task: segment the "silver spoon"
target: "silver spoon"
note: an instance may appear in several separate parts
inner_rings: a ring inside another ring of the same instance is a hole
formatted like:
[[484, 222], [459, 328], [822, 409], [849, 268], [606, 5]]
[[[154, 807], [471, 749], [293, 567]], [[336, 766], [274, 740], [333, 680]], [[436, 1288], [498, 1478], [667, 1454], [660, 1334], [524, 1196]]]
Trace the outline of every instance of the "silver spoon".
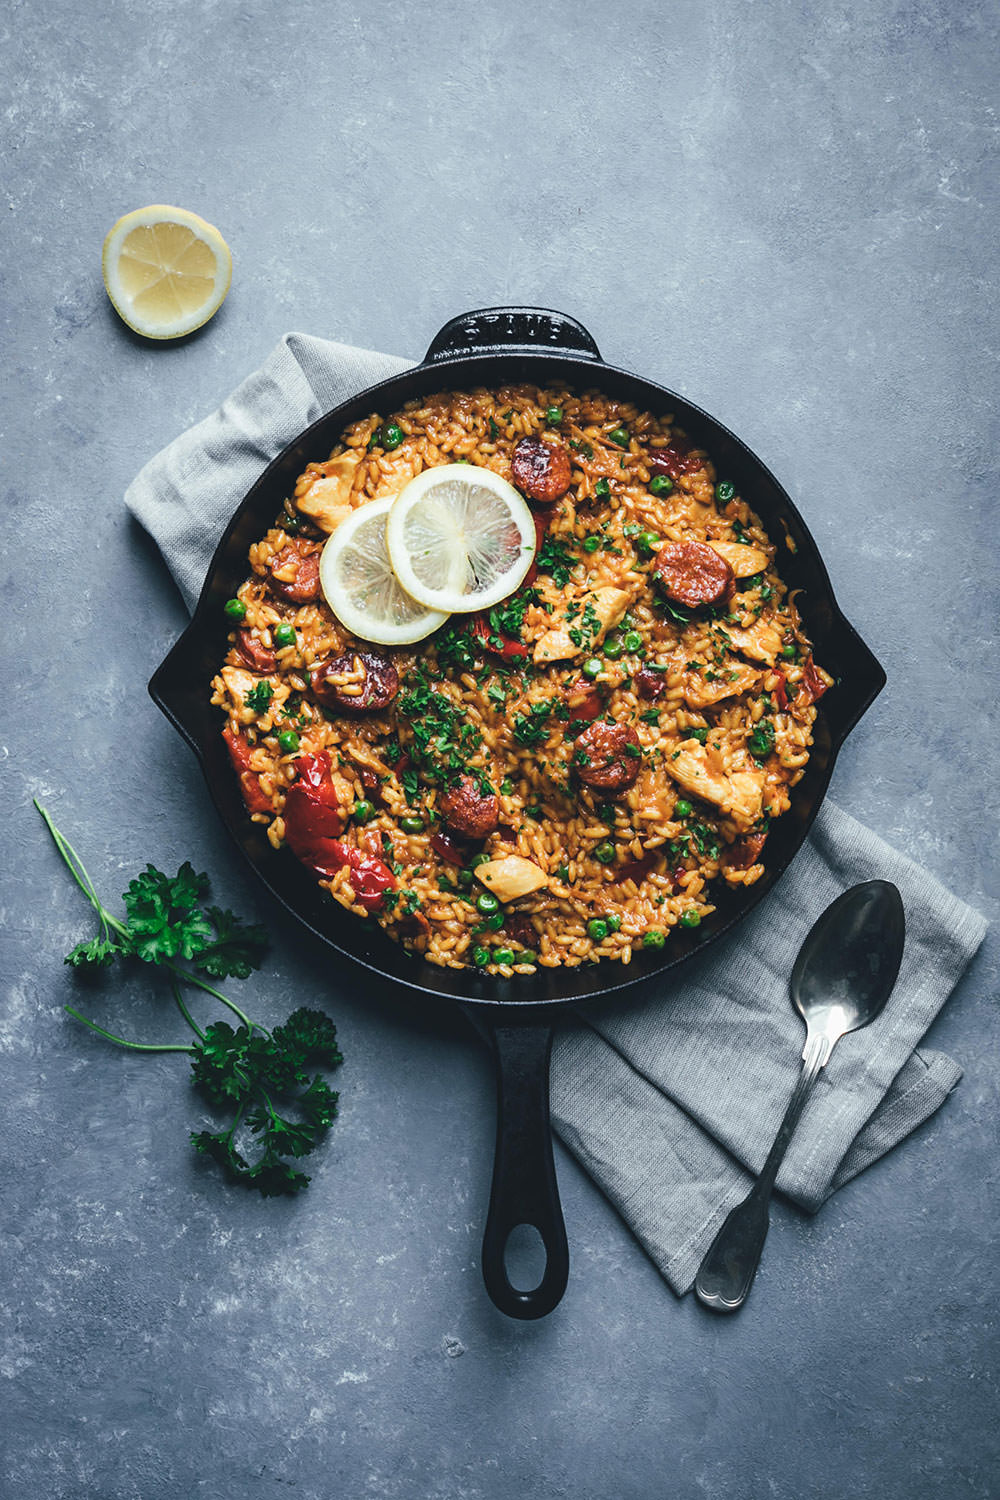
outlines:
[[741, 1307], [751, 1289], [769, 1226], [769, 1204], [778, 1169], [815, 1081], [841, 1036], [868, 1025], [880, 1014], [895, 985], [903, 953], [905, 922], [901, 896], [893, 884], [875, 879], [849, 889], [827, 908], [811, 929], [797, 957], [790, 980], [791, 1000], [807, 1025], [802, 1069], [781, 1125], [759, 1177], [748, 1197], [730, 1212], [704, 1258], [695, 1281], [695, 1291], [703, 1305], [727, 1313]]

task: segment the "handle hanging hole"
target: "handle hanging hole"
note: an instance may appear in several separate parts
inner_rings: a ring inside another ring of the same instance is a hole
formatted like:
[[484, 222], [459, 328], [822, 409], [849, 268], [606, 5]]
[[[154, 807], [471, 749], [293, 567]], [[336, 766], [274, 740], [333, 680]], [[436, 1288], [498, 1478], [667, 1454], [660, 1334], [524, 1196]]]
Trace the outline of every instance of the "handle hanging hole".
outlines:
[[510, 1283], [516, 1291], [522, 1293], [533, 1292], [541, 1285], [547, 1265], [547, 1254], [541, 1234], [534, 1225], [524, 1223], [514, 1227], [508, 1236], [504, 1250], [504, 1268]]

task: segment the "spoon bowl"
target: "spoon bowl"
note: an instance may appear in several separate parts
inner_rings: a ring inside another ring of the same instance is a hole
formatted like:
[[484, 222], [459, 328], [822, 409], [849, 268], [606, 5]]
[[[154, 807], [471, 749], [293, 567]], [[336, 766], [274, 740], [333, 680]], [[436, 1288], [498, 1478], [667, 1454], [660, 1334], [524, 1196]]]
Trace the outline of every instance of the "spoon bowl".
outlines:
[[795, 961], [790, 980], [791, 1001], [808, 1026], [818, 1023], [838, 1037], [866, 1026], [880, 1014], [894, 986], [901, 962], [905, 931], [903, 904], [898, 889], [887, 881], [873, 880], [844, 891], [823, 913], [808, 934]]

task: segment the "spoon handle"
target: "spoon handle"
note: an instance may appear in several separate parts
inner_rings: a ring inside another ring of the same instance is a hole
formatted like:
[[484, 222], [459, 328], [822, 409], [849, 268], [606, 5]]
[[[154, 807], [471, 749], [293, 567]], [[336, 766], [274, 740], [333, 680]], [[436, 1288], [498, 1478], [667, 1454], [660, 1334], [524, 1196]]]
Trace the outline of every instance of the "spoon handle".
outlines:
[[801, 1070], [787, 1109], [761, 1173], [748, 1196], [730, 1212], [704, 1257], [695, 1282], [695, 1293], [704, 1305], [721, 1312], [735, 1311], [744, 1303], [753, 1284], [769, 1226], [769, 1204], [778, 1170], [800, 1116], [814, 1084], [832, 1049], [832, 1042], [822, 1034], [811, 1033], [807, 1038]]

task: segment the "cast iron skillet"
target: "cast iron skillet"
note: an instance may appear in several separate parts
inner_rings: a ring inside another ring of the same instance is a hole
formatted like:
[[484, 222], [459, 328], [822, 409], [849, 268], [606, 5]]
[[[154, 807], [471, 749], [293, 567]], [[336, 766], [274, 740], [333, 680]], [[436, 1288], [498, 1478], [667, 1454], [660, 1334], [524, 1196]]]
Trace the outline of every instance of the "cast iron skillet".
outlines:
[[[591, 335], [577, 321], [555, 312], [525, 307], [479, 310], [451, 320], [435, 337], [422, 364], [372, 387], [318, 420], [270, 464], [236, 511], [215, 553], [194, 617], [148, 685], [153, 699], [196, 752], [221, 819], [265, 885], [314, 933], [341, 954], [421, 995], [473, 1007], [493, 1043], [498, 1083], [496, 1155], [482, 1257], [485, 1285], [495, 1304], [512, 1318], [542, 1317], [558, 1304], [568, 1279], [568, 1249], [555, 1176], [549, 1123], [548, 1066], [554, 1019], [559, 1007], [624, 990], [675, 968], [720, 938], [764, 899], [800, 847], [820, 806], [843, 740], [885, 685], [885, 672], [837, 607], [827, 572], [800, 515], [776, 479], [740, 440], [701, 410], [648, 380], [605, 364]], [[765, 875], [751, 888], [728, 888], [713, 895], [719, 908], [696, 929], [674, 929], [664, 951], [639, 953], [626, 969], [616, 964], [538, 971], [532, 979], [502, 980], [470, 970], [448, 970], [409, 956], [375, 925], [353, 917], [332, 900], [287, 850], [275, 851], [259, 826], [249, 821], [221, 734], [221, 715], [209, 705], [208, 685], [225, 654], [230, 623], [222, 607], [246, 575], [248, 546], [266, 532], [307, 462], [327, 456], [345, 426], [374, 411], [386, 417], [414, 398], [440, 391], [521, 382], [598, 390], [659, 414], [674, 413], [681, 428], [710, 453], [719, 474], [733, 481], [778, 544], [787, 536], [795, 550], [780, 549], [782, 577], [800, 590], [799, 606], [819, 661], [838, 681], [819, 702], [811, 759], [788, 812], [769, 833]], [[522, 1223], [536, 1228], [546, 1249], [546, 1267], [540, 1283], [528, 1292], [512, 1286], [503, 1261], [510, 1232]]]

